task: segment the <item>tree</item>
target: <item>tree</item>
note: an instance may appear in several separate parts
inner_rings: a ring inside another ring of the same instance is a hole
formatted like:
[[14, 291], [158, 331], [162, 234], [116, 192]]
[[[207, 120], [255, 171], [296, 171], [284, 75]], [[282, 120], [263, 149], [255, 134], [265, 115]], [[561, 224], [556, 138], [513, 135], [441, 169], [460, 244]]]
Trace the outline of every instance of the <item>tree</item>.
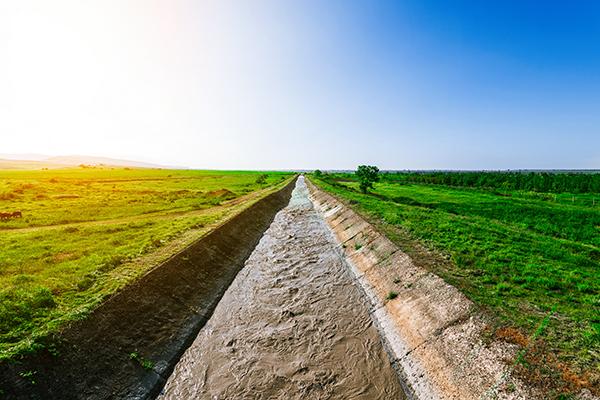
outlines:
[[322, 171], [318, 169], [316, 169], [313, 174], [317, 178], [321, 178], [322, 174]]
[[379, 181], [379, 171], [378, 167], [374, 166], [364, 165], [359, 165], [355, 173], [359, 181], [359, 187], [363, 193], [367, 193], [368, 189], [373, 187], [373, 183]]

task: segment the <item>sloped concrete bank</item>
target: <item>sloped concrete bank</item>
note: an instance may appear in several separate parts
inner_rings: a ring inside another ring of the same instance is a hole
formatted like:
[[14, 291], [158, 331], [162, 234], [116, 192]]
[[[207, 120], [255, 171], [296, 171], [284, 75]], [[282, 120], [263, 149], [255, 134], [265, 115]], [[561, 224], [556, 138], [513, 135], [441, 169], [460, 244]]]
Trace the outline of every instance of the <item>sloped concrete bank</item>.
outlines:
[[279, 210], [288, 205], [295, 179], [282, 189], [263, 198], [200, 239], [106, 301], [87, 318], [68, 327], [47, 348], [16, 362], [0, 362], [0, 398], [20, 399], [143, 399], [156, 397], [179, 359], [211, 315], [218, 302], [244, 264]]
[[500, 341], [484, 341], [483, 336], [486, 326], [484, 318], [478, 314], [473, 303], [455, 288], [434, 274], [414, 265], [411, 259], [355, 212], [337, 199], [309, 182], [310, 198], [341, 245], [340, 249], [348, 263], [358, 283], [371, 302], [371, 315], [380, 332], [391, 360], [405, 386], [406, 395], [414, 399], [543, 399], [544, 395], [512, 375], [512, 365], [517, 355], [517, 346]]

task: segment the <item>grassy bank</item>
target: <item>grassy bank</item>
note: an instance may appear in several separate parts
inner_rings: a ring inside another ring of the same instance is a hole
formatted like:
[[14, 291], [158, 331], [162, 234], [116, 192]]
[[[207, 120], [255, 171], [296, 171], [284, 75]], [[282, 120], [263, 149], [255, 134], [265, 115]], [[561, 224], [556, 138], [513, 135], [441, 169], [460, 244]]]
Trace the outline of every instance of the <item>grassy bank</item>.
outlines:
[[22, 212], [22, 217], [0, 221], [0, 359], [11, 358], [20, 353], [30, 351], [42, 345], [43, 338], [69, 321], [84, 317], [106, 297], [212, 229], [222, 221], [283, 184], [292, 175], [282, 173], [238, 172], [97, 168], [76, 168], [72, 169], [41, 171], [0, 171], [0, 212]]
[[[412, 247], [423, 245], [442, 260], [428, 263], [429, 268], [462, 291], [495, 321], [490, 333], [529, 348], [519, 367], [521, 372], [559, 396], [582, 387], [597, 388], [600, 384], [600, 207], [590, 202], [570, 203], [537, 193], [491, 190], [393, 182], [378, 183], [370, 194], [361, 194], [352, 174], [339, 174], [312, 180], [324, 189], [345, 200], [374, 223], [393, 240], [410, 252]], [[530, 339], [544, 319], [549, 316], [549, 323], [535, 340]]]

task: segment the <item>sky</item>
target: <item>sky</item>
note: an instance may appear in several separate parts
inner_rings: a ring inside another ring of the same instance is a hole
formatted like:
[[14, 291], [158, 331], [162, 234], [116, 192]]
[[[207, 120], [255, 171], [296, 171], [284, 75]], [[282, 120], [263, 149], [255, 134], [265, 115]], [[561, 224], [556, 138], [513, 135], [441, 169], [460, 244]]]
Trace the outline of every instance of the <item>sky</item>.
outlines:
[[267, 0], [71, 0], [0, 0], [0, 153], [80, 154], [132, 159], [166, 165], [216, 169], [352, 169], [361, 164], [374, 164], [383, 169], [453, 169], [600, 168], [600, 3], [596, 1], [478, 0], [433, 1]]

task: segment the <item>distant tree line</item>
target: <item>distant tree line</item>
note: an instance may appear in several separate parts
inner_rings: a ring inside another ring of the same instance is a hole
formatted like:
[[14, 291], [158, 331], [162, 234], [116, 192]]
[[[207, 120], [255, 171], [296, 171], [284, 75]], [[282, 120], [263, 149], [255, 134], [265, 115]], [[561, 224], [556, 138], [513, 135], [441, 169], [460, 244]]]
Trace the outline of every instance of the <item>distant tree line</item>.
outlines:
[[387, 172], [382, 175], [382, 181], [393, 182], [420, 183], [451, 186], [532, 191], [550, 193], [600, 193], [600, 173], [528, 172], [443, 172]]

